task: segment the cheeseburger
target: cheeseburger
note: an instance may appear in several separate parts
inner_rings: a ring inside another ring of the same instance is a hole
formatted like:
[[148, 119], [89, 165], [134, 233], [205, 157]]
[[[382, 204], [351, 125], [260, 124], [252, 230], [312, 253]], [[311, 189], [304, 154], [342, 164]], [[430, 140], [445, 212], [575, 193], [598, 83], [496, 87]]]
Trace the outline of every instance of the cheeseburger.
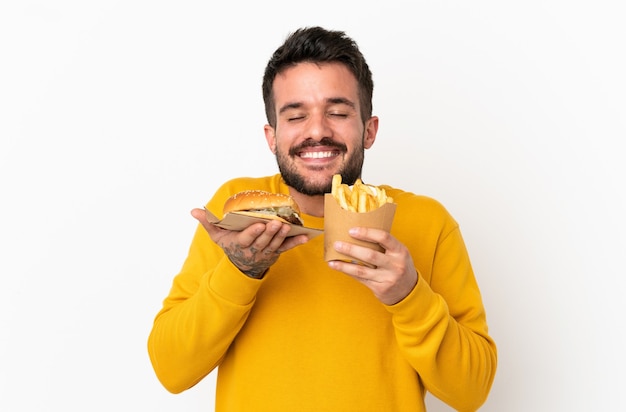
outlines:
[[287, 223], [303, 226], [303, 222], [300, 217], [300, 211], [299, 207], [293, 198], [288, 195], [258, 190], [247, 190], [236, 194], [227, 199], [223, 207], [223, 214], [232, 213], [269, 219], [278, 220]]

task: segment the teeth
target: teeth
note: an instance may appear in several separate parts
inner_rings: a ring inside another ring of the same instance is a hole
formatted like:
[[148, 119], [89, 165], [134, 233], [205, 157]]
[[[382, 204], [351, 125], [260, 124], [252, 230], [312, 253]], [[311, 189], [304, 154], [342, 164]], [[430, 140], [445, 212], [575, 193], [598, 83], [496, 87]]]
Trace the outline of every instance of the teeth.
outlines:
[[334, 154], [331, 150], [327, 152], [305, 152], [300, 155], [303, 158], [313, 158], [317, 159], [322, 158], [328, 158], [334, 156]]

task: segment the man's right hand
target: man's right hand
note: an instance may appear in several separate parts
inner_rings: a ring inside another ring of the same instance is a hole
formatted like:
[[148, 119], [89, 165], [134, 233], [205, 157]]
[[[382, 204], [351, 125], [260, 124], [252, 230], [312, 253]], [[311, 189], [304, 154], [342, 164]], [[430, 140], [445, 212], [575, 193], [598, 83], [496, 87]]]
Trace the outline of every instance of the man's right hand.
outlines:
[[262, 278], [271, 265], [276, 262], [281, 253], [305, 243], [309, 240], [308, 235], [302, 235], [287, 237], [290, 228], [288, 224], [273, 220], [266, 223], [256, 223], [241, 231], [234, 231], [220, 228], [209, 222], [203, 209], [196, 208], [191, 211], [192, 216], [198, 220], [208, 233], [212, 240], [222, 248], [233, 264], [246, 275], [255, 278]]

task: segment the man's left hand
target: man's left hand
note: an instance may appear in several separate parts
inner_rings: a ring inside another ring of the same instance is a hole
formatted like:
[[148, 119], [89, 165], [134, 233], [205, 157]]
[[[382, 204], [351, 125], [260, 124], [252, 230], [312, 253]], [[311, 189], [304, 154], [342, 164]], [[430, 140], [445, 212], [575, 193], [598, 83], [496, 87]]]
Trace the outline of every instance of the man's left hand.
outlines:
[[404, 299], [413, 289], [417, 283], [418, 276], [408, 249], [388, 232], [378, 229], [358, 227], [350, 229], [349, 234], [356, 239], [379, 244], [385, 250], [381, 252], [351, 243], [338, 241], [334, 243], [335, 250], [358, 261], [365, 262], [373, 267], [341, 261], [330, 261], [329, 266], [354, 278], [369, 288], [381, 302], [387, 305], [393, 305]]

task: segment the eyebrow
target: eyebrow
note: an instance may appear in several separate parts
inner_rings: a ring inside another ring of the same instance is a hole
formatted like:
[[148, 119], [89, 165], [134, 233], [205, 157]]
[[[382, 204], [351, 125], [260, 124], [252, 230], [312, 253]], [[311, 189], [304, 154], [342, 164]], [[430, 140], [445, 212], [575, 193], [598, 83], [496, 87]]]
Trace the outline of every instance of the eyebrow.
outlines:
[[302, 107], [303, 105], [302, 103], [294, 102], [292, 103], [290, 103], [286, 104], [280, 108], [279, 113], [280, 114], [281, 114], [288, 110], [292, 109], [296, 109]]
[[[333, 98], [329, 98], [325, 101], [330, 104], [343, 104], [355, 109], [356, 105], [350, 100], [342, 97], [335, 97]], [[282, 106], [279, 111], [279, 115], [291, 109], [297, 109], [305, 105], [301, 102], [291, 102], [293, 103], [288, 103]]]

